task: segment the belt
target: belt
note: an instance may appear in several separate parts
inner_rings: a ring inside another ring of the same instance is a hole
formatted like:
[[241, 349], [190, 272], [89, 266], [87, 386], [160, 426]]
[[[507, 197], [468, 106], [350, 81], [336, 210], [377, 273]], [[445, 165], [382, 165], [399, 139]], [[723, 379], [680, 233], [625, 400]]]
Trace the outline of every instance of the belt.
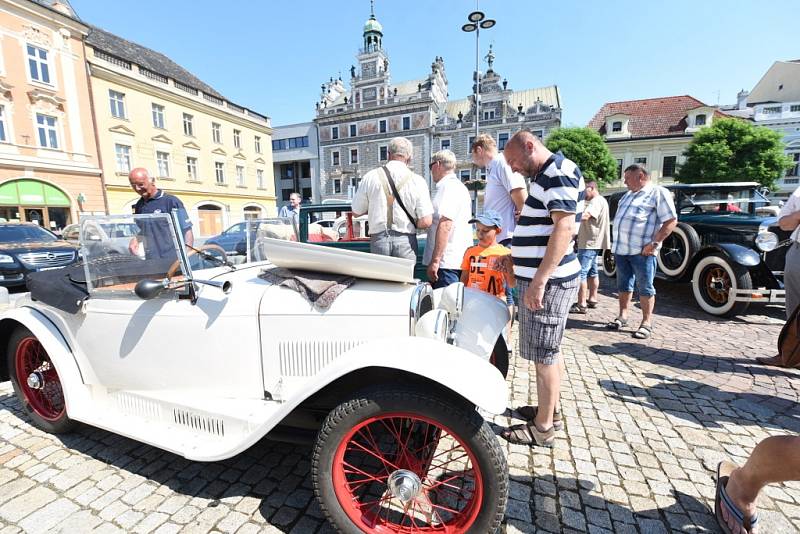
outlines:
[[378, 235], [401, 236], [412, 236], [417, 234], [415, 233], [409, 233], [401, 232], [393, 230], [384, 230], [377, 232], [370, 232], [370, 236]]

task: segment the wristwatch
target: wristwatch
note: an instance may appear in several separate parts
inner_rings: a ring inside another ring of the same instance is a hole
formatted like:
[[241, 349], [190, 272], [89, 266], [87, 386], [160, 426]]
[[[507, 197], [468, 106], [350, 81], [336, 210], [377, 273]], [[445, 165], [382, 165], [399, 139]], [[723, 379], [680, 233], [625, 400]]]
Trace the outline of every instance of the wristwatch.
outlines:
[[653, 247], [655, 252], [657, 252], [661, 249], [662, 245], [662, 243], [655, 241], [654, 240], [651, 244]]

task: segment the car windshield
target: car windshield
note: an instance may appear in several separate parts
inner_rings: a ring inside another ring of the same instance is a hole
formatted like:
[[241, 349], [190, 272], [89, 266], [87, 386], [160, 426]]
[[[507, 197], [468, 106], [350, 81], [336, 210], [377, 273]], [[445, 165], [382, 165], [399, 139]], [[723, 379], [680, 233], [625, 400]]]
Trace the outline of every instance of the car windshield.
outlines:
[[38, 242], [51, 242], [57, 239], [53, 234], [37, 226], [31, 225], [5, 225], [0, 227], [0, 243]]
[[750, 213], [756, 207], [769, 204], [768, 200], [758, 191], [752, 188], [735, 190], [725, 189], [712, 189], [684, 190], [679, 193], [680, 197], [679, 211], [684, 214], [691, 213]]
[[139, 233], [139, 227], [135, 224], [120, 223], [118, 224], [100, 224], [101, 227], [110, 238], [120, 238], [133, 237]]

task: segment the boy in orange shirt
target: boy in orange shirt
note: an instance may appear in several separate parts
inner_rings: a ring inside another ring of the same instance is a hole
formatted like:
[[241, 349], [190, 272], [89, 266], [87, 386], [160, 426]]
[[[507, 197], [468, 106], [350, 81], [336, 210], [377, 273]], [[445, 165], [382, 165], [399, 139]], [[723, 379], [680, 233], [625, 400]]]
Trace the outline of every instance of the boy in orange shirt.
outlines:
[[496, 237], [501, 228], [502, 222], [501, 216], [495, 210], [487, 210], [468, 222], [475, 223], [479, 244], [467, 249], [464, 256], [461, 267], [462, 271], [461, 280], [466, 286], [478, 289], [493, 295], [505, 301], [506, 288], [515, 287], [515, 279], [513, 273], [513, 264], [510, 250], [496, 241]]

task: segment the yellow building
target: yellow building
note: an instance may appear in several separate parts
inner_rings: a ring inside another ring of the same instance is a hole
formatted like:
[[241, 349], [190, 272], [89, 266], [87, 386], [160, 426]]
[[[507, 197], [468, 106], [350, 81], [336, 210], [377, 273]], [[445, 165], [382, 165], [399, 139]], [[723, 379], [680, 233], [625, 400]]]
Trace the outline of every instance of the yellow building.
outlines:
[[129, 213], [138, 197], [129, 186], [128, 173], [131, 168], [145, 167], [156, 177], [159, 187], [181, 198], [193, 221], [196, 236], [216, 235], [230, 224], [252, 217], [274, 216], [276, 212], [272, 159], [271, 127], [269, 118], [234, 104], [164, 55], [91, 26], [86, 41], [95, 119], [110, 213]]
[[66, 225], [77, 221], [81, 213], [105, 213], [106, 207], [92, 119], [83, 43], [88, 27], [77, 19], [67, 3], [50, 0], [1, 0], [0, 5], [0, 220], [35, 222], [56, 232]]

